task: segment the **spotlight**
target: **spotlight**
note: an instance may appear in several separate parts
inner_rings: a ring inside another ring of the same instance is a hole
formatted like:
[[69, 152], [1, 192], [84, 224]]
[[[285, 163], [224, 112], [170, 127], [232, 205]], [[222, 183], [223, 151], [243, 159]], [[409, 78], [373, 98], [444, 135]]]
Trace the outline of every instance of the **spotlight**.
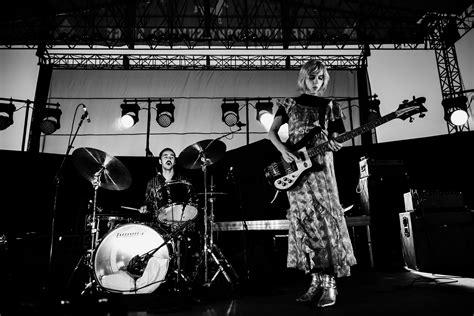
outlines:
[[13, 124], [13, 113], [16, 109], [14, 105], [11, 103], [0, 103], [0, 130], [4, 130]]
[[58, 129], [60, 128], [60, 119], [62, 112], [59, 108], [59, 103], [57, 106], [51, 107], [47, 107], [41, 111], [41, 121], [39, 127], [42, 132], [46, 135], [49, 135], [53, 133]]
[[273, 103], [269, 101], [263, 101], [261, 102], [257, 102], [256, 105], [256, 111], [257, 113], [256, 118], [264, 127], [267, 131], [268, 131], [271, 126], [273, 122]]
[[236, 124], [239, 120], [239, 113], [238, 115], [239, 104], [237, 103], [225, 103], [225, 102], [221, 105], [222, 111], [222, 120], [226, 125], [230, 127], [236, 125]]
[[121, 103], [122, 113], [121, 122], [123, 127], [125, 128], [129, 128], [135, 125], [139, 120], [138, 113], [140, 109], [139, 105], [136, 103], [123, 103], [122, 105]]
[[162, 127], [167, 127], [171, 125], [174, 121], [174, 113], [175, 107], [171, 100], [170, 99], [170, 103], [160, 103], [156, 105], [157, 113], [156, 122]]
[[446, 121], [458, 126], [465, 125], [468, 119], [467, 106], [467, 96], [459, 96], [459, 97], [443, 99], [442, 104], [444, 108], [444, 114], [445, 112], [444, 118]]

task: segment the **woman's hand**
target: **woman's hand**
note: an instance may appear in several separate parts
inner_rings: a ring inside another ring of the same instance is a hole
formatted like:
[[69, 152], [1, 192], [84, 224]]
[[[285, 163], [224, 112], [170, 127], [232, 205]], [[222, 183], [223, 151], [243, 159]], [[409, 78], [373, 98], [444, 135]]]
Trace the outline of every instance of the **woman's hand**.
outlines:
[[286, 146], [281, 146], [281, 147], [279, 150], [281, 154], [283, 159], [288, 163], [290, 163], [297, 160], [298, 159], [296, 155], [291, 152]]
[[145, 206], [141, 206], [139, 209], [139, 213], [143, 214], [147, 212], [147, 207]]
[[343, 147], [343, 144], [342, 144], [338, 142], [333, 139], [330, 139], [328, 143], [328, 145], [329, 149], [333, 151], [334, 152], [338, 151], [339, 150]]

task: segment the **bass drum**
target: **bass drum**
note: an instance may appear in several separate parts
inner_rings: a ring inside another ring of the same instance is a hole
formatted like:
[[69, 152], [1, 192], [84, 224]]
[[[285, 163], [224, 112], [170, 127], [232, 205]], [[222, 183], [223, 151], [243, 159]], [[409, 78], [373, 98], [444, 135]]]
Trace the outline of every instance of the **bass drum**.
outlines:
[[[169, 267], [173, 249], [171, 242], [165, 242], [163, 236], [156, 230], [146, 225], [134, 223], [119, 226], [108, 233], [101, 241], [95, 251], [93, 259], [94, 267], [94, 275], [97, 282], [102, 288], [110, 292], [128, 294], [142, 294], [154, 292], [159, 286], [165, 282]], [[131, 259], [137, 255], [141, 255], [154, 250], [160, 247], [147, 262], [143, 273], [139, 278], [133, 277], [127, 271], [127, 266]]]

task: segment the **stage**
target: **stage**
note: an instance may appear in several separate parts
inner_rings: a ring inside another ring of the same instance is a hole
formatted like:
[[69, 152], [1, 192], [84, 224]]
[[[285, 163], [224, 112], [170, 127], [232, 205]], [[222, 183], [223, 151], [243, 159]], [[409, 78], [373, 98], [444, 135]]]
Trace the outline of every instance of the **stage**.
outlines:
[[232, 291], [224, 278], [220, 278], [209, 288], [197, 288], [189, 295], [159, 289], [152, 294], [128, 295], [99, 294], [79, 296], [58, 295], [49, 297], [41, 292], [32, 293], [25, 289], [25, 284], [13, 284], [13, 288], [7, 289], [8, 295], [2, 295], [1, 313], [6, 315], [8, 310], [13, 315], [159, 315], [307, 315], [315, 314], [334, 315], [347, 315], [353, 313], [368, 315], [471, 315], [474, 311], [474, 279], [408, 271], [379, 271], [355, 269], [351, 277], [338, 280], [339, 295], [335, 306], [319, 309], [313, 304], [303, 304], [295, 302], [295, 298], [305, 291], [309, 281], [305, 276], [295, 272], [276, 276], [271, 280], [262, 281], [242, 280], [241, 284]]

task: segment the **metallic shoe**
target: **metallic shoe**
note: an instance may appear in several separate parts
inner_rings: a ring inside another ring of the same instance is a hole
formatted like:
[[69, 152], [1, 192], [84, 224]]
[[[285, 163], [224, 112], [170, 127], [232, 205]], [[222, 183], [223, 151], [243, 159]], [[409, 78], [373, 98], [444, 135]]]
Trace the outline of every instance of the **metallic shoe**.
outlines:
[[334, 276], [327, 275], [323, 275], [322, 280], [323, 278], [322, 288], [323, 286], [323, 291], [322, 295], [317, 304], [318, 307], [326, 307], [334, 305], [336, 302], [337, 290], [335, 278]]
[[320, 290], [322, 289], [323, 280], [322, 276], [324, 275], [317, 273], [312, 273], [312, 281], [310, 286], [306, 293], [305, 293], [296, 299], [297, 302], [304, 302], [302, 303], [314, 301], [319, 294], [320, 294]]

